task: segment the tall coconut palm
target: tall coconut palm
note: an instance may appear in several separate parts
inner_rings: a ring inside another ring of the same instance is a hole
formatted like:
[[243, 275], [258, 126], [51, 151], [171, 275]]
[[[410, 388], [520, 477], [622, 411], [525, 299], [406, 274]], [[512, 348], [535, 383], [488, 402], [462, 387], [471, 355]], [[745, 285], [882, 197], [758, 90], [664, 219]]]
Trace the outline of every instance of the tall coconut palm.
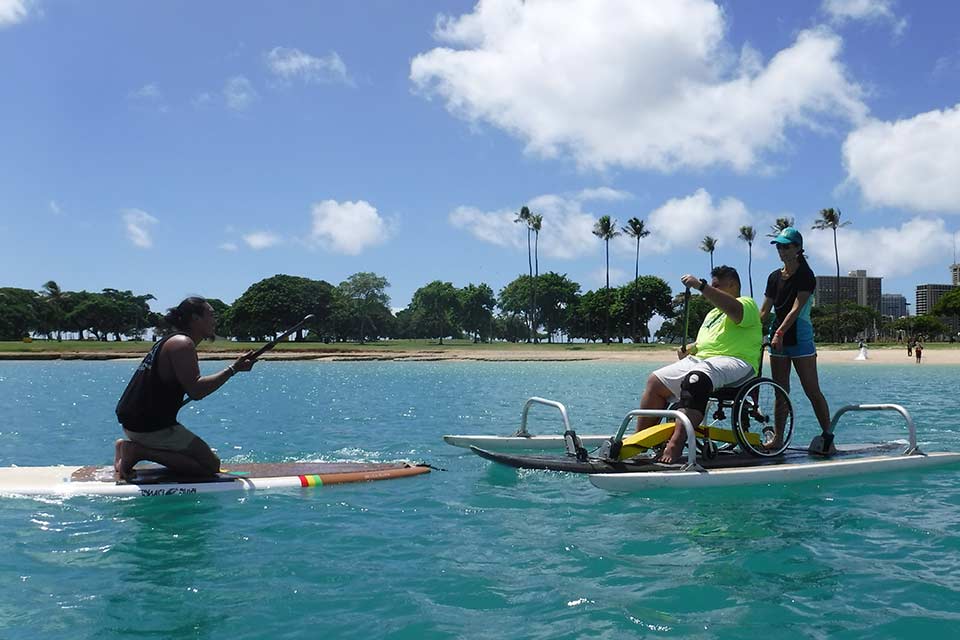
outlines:
[[[513, 222], [524, 224], [527, 228], [528, 260], [528, 268], [531, 281], [533, 278], [533, 269], [531, 249], [531, 232], [532, 228], [530, 222], [531, 222], [532, 214], [527, 206], [522, 206]], [[528, 311], [528, 317], [530, 321], [530, 325], [529, 329], [530, 333], [528, 341], [532, 341], [534, 333], [534, 329], [532, 313], [532, 309]], [[531, 305], [532, 308], [532, 300]]]
[[[533, 315], [533, 322], [534, 327], [538, 327], [537, 314], [537, 281], [539, 276], [538, 255], [538, 247], [539, 233], [542, 227], [543, 216], [539, 214], [531, 214], [528, 223], [528, 228], [534, 232], [534, 277], [532, 281], [531, 296], [531, 311]], [[539, 342], [535, 332], [534, 337], [535, 341]]]
[[[639, 279], [639, 251], [641, 239], [650, 235], [650, 231], [645, 228], [645, 222], [636, 217], [634, 217], [628, 220], [627, 226], [622, 227], [622, 231], [636, 240], [635, 275], [634, 287], [637, 286]], [[638, 323], [637, 298], [634, 294], [634, 326], [635, 336], [639, 335], [637, 325]]]
[[750, 296], [753, 297], [752, 272], [752, 245], [756, 237], [756, 232], [753, 226], [740, 226], [738, 238], [744, 241], [748, 244], [748, 273]]
[[840, 272], [839, 257], [837, 243], [837, 229], [851, 224], [850, 221], [841, 222], [841, 211], [838, 209], [829, 208], [819, 211], [820, 219], [815, 221], [812, 229], [817, 230], [822, 230], [831, 229], [833, 233], [833, 238], [835, 253], [837, 279], [835, 286], [836, 295], [835, 298], [836, 314], [835, 323], [835, 340], [840, 343]]
[[639, 251], [641, 239], [650, 235], [650, 231], [645, 228], [645, 222], [636, 217], [629, 219], [627, 225], [621, 230], [636, 240], [635, 278], [635, 283], [639, 276]]
[[790, 217], [778, 217], [775, 222], [771, 227], [771, 232], [767, 234], [767, 237], [775, 238], [785, 228], [794, 226], [794, 218]]
[[58, 284], [54, 281], [50, 280], [45, 283], [42, 288], [46, 299], [45, 301], [50, 307], [52, 311], [52, 319], [56, 329], [58, 342], [62, 340], [62, 330], [64, 310], [64, 295]]
[[609, 280], [609, 241], [620, 233], [617, 229], [616, 224], [616, 220], [607, 215], [600, 217], [594, 226], [592, 233], [605, 242], [606, 265], [605, 309], [606, 319], [606, 328], [604, 338], [604, 343], [609, 343], [609, 308], [610, 304], [609, 293], [610, 289]]
[[708, 235], [703, 238], [700, 247], [700, 249], [705, 252], [709, 253], [710, 259], [710, 269], [712, 274], [714, 263], [713, 255], [717, 245], [717, 239]]

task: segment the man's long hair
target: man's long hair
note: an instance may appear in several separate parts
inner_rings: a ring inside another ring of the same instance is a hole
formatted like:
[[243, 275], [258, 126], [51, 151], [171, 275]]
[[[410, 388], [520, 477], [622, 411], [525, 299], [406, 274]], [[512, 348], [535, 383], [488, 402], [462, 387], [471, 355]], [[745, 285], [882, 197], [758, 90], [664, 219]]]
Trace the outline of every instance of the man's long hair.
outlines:
[[176, 307], [168, 309], [164, 317], [165, 321], [179, 331], [188, 331], [192, 316], [203, 316], [206, 310], [207, 301], [204, 297], [192, 296], [185, 299]]

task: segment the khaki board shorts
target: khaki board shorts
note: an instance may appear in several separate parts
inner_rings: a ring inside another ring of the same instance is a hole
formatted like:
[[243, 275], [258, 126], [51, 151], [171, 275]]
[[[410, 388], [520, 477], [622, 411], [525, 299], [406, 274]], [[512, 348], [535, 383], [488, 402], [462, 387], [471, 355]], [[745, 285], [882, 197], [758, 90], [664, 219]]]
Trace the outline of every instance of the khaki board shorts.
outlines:
[[156, 431], [146, 432], [139, 432], [123, 429], [125, 436], [130, 440], [150, 449], [177, 451], [184, 451], [197, 436], [181, 424], [176, 424]]
[[705, 359], [701, 359], [694, 356], [688, 356], [683, 359], [652, 372], [673, 394], [672, 402], [679, 400], [682, 381], [687, 374], [693, 371], [704, 373], [710, 378], [714, 389], [741, 384], [755, 376], [752, 366], [737, 358], [726, 356], [718, 356]]

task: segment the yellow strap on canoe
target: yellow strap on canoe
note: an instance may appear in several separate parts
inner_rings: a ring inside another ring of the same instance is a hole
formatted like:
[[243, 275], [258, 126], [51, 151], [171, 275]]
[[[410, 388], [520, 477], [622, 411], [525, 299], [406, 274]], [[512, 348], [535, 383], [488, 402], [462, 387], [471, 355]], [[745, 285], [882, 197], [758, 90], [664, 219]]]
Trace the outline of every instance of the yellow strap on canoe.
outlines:
[[[618, 458], [622, 460], [633, 457], [666, 442], [674, 432], [675, 422], [664, 422], [625, 437], [622, 442], [622, 447]], [[712, 441], [736, 444], [737, 440], [732, 430], [715, 427], [708, 427], [709, 436]], [[747, 437], [750, 444], [757, 447], [761, 446], [760, 434], [748, 432]], [[698, 426], [696, 430], [699, 438], [706, 435], [707, 429]]]

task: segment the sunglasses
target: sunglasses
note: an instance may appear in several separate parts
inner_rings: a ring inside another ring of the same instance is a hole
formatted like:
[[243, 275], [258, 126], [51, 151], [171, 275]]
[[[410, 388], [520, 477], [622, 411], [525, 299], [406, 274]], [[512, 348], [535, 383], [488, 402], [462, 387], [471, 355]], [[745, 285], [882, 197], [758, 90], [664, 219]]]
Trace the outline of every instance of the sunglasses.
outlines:
[[789, 247], [794, 247], [797, 245], [791, 244], [793, 243], [787, 244], [777, 243], [776, 247], [778, 251], [783, 250]]

